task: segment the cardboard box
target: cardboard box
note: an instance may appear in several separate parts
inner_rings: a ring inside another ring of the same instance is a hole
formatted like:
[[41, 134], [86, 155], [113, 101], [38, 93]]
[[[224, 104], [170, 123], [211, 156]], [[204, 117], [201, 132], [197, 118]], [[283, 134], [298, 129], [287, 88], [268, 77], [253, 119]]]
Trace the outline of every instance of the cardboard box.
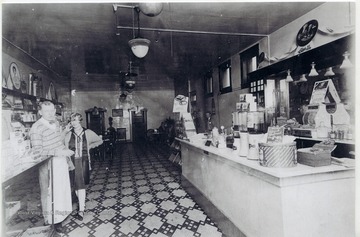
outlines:
[[331, 163], [331, 151], [327, 150], [328, 151], [311, 151], [312, 148], [303, 148], [297, 150], [297, 155], [298, 163], [314, 167], [325, 166], [330, 165]]

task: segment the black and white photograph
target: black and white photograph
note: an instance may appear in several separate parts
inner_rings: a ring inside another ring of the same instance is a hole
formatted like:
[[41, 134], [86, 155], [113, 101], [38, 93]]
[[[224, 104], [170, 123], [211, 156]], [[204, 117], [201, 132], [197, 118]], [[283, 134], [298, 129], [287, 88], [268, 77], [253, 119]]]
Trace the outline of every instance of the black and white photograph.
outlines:
[[55, 1], [23, 0], [4, 0], [1, 4], [2, 62], [1, 159], [1, 236], [8, 237], [252, 237], [340, 237], [360, 236], [360, 179], [357, 173], [360, 163], [356, 162], [358, 133], [356, 92], [358, 87], [357, 58], [359, 48], [357, 36], [359, 4], [356, 0], [320, 1], [141, 1], [59, 0]]

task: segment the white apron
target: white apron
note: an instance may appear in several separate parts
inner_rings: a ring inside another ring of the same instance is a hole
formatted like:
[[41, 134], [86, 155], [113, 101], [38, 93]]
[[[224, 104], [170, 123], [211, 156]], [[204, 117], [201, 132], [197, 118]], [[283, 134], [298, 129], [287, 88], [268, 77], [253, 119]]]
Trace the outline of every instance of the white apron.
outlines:
[[53, 182], [54, 190], [53, 188], [54, 196], [54, 224], [62, 222], [72, 211], [71, 191], [67, 160], [66, 161], [66, 157], [55, 157], [48, 159], [39, 169], [39, 178], [41, 193], [41, 201], [43, 210], [43, 214], [46, 224], [52, 224], [52, 197], [51, 195], [52, 185], [50, 169], [51, 159], [53, 162]]

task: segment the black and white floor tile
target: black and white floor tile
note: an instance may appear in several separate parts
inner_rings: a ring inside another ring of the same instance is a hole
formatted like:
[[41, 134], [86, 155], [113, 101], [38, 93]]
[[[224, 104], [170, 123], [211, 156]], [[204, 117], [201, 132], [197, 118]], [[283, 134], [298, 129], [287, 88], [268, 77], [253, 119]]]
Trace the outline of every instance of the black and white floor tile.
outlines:
[[[168, 148], [164, 147], [142, 144], [123, 143], [118, 145], [116, 154], [112, 160], [98, 161], [94, 162], [89, 186], [87, 190], [86, 210], [84, 218], [81, 222], [71, 215], [63, 223], [65, 231], [61, 236], [117, 237], [121, 236], [128, 237], [136, 236], [149, 237], [160, 237], [165, 236], [182, 237], [195, 236], [212, 237], [223, 236], [220, 230], [186, 192], [181, 188], [181, 169], [168, 160], [169, 154]], [[28, 219], [20, 217], [13, 219], [11, 225], [18, 225], [22, 222], [32, 226], [39, 226], [43, 221], [40, 215]], [[39, 202], [32, 205], [39, 208]]]

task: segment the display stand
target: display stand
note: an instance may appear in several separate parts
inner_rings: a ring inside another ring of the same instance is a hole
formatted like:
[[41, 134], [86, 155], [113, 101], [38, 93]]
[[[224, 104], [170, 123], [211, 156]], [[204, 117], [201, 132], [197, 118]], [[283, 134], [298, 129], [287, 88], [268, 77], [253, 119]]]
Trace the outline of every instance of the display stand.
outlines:
[[169, 160], [174, 163], [181, 166], [182, 165], [181, 154], [181, 147], [179, 142], [175, 140], [174, 140], [170, 147], [171, 154], [170, 155]]

